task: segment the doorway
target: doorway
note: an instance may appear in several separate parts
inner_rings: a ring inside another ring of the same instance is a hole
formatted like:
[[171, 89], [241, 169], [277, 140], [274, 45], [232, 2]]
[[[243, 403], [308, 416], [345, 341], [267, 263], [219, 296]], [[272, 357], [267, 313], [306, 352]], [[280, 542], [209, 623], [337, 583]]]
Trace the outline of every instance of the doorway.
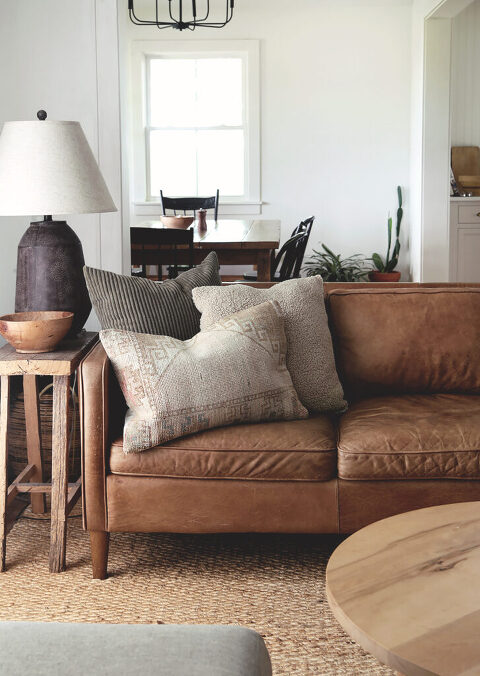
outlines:
[[[457, 90], [452, 79], [455, 74], [454, 61], [457, 55], [454, 49], [458, 36], [456, 29], [458, 18], [463, 12], [470, 11], [470, 6], [480, 4], [480, 0], [446, 0], [425, 18], [424, 33], [423, 141], [421, 209], [421, 231], [419, 277], [423, 282], [442, 281], [480, 281], [480, 270], [472, 266], [473, 256], [471, 251], [478, 247], [477, 261], [480, 253], [480, 197], [476, 206], [473, 199], [463, 202], [450, 198], [450, 168], [451, 144], [459, 141], [452, 134], [452, 101]], [[469, 223], [459, 223], [459, 219], [469, 219]], [[478, 234], [475, 238], [475, 226], [478, 220]]]

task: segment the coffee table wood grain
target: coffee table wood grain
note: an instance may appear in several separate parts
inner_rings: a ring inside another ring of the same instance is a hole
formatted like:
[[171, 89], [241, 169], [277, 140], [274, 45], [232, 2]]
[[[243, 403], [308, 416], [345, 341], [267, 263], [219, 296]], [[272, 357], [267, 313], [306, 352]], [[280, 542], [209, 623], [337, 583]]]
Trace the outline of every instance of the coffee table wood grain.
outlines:
[[438, 506], [405, 513], [372, 524], [350, 536], [333, 553], [327, 568], [327, 595], [330, 606], [336, 618], [348, 634], [383, 663], [408, 676], [440, 675], [452, 676], [480, 674], [480, 501]]

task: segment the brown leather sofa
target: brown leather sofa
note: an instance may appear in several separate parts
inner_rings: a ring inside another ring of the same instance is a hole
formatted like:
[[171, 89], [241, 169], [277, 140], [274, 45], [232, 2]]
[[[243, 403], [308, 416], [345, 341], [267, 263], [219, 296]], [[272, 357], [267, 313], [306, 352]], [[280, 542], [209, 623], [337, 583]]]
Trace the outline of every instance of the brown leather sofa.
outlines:
[[307, 420], [234, 426], [201, 432], [139, 454], [123, 455], [121, 434], [125, 405], [104, 349], [97, 343], [79, 369], [83, 443], [83, 492], [84, 526], [90, 532], [94, 578], [106, 577], [109, 532], [163, 532], [196, 533], [221, 532], [350, 533], [374, 521], [401, 512], [437, 504], [480, 499], [480, 285], [354, 285], [326, 284], [326, 299], [339, 371], [350, 407], [342, 416], [316, 415]]

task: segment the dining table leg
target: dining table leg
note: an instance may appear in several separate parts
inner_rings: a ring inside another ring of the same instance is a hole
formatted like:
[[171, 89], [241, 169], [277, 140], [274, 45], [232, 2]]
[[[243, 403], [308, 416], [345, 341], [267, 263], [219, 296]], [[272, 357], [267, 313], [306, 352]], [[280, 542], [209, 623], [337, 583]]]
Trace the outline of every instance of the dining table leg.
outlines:
[[271, 281], [271, 250], [259, 250], [257, 254], [257, 281], [262, 282], [267, 282]]

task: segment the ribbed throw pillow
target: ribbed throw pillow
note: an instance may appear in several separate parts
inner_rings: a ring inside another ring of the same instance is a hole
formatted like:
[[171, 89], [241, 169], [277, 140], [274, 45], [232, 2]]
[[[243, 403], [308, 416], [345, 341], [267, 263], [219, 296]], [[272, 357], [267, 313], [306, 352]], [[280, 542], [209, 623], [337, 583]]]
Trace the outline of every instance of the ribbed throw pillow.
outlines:
[[268, 289], [255, 288], [245, 285], [232, 285], [221, 287], [205, 287], [193, 290], [193, 299], [198, 309], [202, 312], [201, 323], [202, 330], [223, 317], [270, 299], [278, 302], [284, 317], [288, 347], [287, 358], [287, 366], [301, 402], [311, 411], [340, 411], [346, 408], [342, 388], [336, 370], [331, 335], [329, 329], [324, 300], [323, 282], [320, 276], [307, 278], [295, 279], [276, 284]]
[[277, 303], [267, 302], [228, 317], [212, 325], [189, 340], [183, 342], [167, 336], [155, 336], [115, 330], [101, 331], [100, 338], [111, 361], [129, 407], [124, 428], [124, 453], [138, 452], [176, 438], [202, 430], [225, 425], [270, 420], [306, 418], [308, 413], [299, 400], [286, 367], [286, 339], [283, 320]]
[[200, 314], [192, 301], [192, 288], [205, 285], [220, 285], [219, 266], [216, 253], [211, 251], [198, 266], [182, 273], [175, 279], [156, 282], [143, 278], [127, 276], [89, 267], [83, 269], [91, 301], [103, 329], [113, 328], [141, 333], [172, 336], [181, 340], [189, 339], [199, 331]]

